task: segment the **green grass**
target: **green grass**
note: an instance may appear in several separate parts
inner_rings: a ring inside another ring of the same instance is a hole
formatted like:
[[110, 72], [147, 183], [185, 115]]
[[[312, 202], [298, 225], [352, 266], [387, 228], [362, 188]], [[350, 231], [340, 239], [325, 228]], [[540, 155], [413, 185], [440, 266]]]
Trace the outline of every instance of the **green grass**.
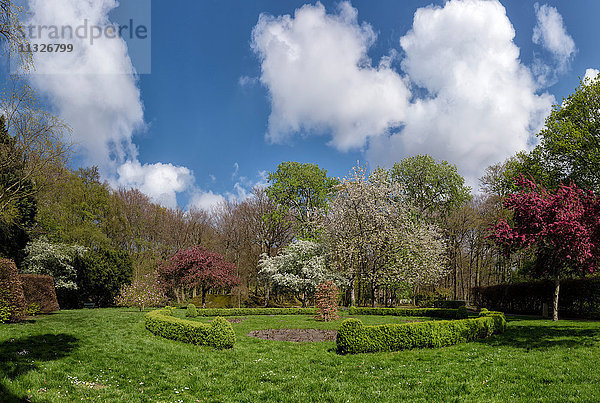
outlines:
[[[28, 323], [0, 326], [0, 401], [20, 401], [28, 399], [35, 402], [72, 401], [76, 400], [145, 402], [262, 401], [350, 402], [380, 401], [600, 401], [600, 373], [596, 370], [600, 357], [600, 322], [535, 320], [510, 317], [507, 333], [481, 341], [438, 349], [341, 356], [335, 354], [335, 342], [299, 343], [265, 341], [244, 336], [251, 330], [271, 328], [338, 328], [340, 321], [329, 323], [315, 322], [310, 316], [251, 316], [234, 327], [238, 341], [232, 350], [220, 351], [159, 338], [144, 330], [142, 313], [124, 309], [71, 310], [40, 317]], [[396, 323], [414, 318], [358, 316], [365, 324]], [[175, 315], [183, 317], [184, 311], [179, 309]]]

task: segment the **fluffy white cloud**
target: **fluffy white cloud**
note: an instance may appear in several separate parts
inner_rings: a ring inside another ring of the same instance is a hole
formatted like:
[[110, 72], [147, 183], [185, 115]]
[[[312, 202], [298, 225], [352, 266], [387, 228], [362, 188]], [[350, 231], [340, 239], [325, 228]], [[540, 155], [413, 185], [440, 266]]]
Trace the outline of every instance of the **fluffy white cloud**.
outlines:
[[260, 80], [269, 90], [272, 109], [269, 119], [267, 138], [275, 143], [284, 141], [292, 134], [299, 131], [320, 133], [326, 131], [333, 132], [331, 143], [341, 150], [362, 147], [369, 136], [380, 134], [403, 119], [409, 93], [401, 77], [389, 67], [388, 59], [373, 68], [366, 52], [376, 38], [369, 24], [358, 24], [357, 11], [344, 1], [339, 6], [337, 14], [327, 14], [324, 7], [319, 2], [314, 6], [306, 5], [295, 11], [294, 17], [287, 15], [278, 17], [262, 14], [252, 33], [252, 47], [261, 59], [262, 72]]
[[[58, 115], [72, 127], [72, 139], [86, 164], [99, 166], [101, 172], [114, 186], [135, 187], [149, 196], [155, 201], [169, 207], [177, 207], [176, 194], [190, 188], [193, 184], [193, 174], [188, 168], [161, 163], [142, 165], [138, 160], [138, 151], [133, 141], [134, 134], [145, 128], [142, 102], [135, 72], [129, 56], [127, 46], [123, 39], [103, 35], [92, 42], [90, 30], [86, 37], [74, 35], [68, 42], [73, 44], [74, 51], [69, 53], [34, 53], [36, 70], [29, 75], [30, 82], [43, 96], [47, 97]], [[34, 27], [30, 33], [37, 40], [44, 40], [39, 34], [51, 35], [49, 28], [38, 32], [39, 27], [70, 27], [75, 30], [84, 25], [105, 28], [111, 25], [107, 14], [120, 4], [115, 0], [29, 0], [28, 8], [33, 12], [25, 25]]]
[[133, 187], [138, 189], [150, 197], [153, 201], [168, 207], [173, 208], [177, 207], [176, 193], [187, 190], [194, 182], [194, 177], [192, 172], [186, 167], [160, 163], [143, 165], [138, 161], [127, 161], [118, 168], [118, 179], [115, 185], [127, 188]]
[[555, 7], [545, 4], [541, 6], [536, 2], [535, 7], [537, 22], [536, 26], [534, 27], [532, 39], [534, 43], [542, 46], [553, 54], [559, 64], [559, 69], [564, 69], [576, 51], [575, 43], [571, 36], [567, 33], [562, 17]]
[[600, 70], [591, 68], [587, 68], [584, 77], [584, 81], [592, 80], [596, 78], [600, 73]]
[[214, 193], [211, 191], [203, 192], [199, 191], [194, 194], [191, 199], [188, 207], [191, 208], [201, 209], [209, 212], [222, 203], [226, 201], [225, 197], [219, 194]]
[[[519, 49], [513, 42], [515, 32], [503, 6], [497, 1], [451, 0], [442, 7], [429, 6], [416, 11], [412, 28], [400, 41], [404, 53], [401, 65], [406, 77], [391, 69], [388, 57], [377, 67], [372, 67], [366, 55], [374, 39], [373, 31], [367, 24], [358, 24], [356, 11], [347, 3], [342, 3], [337, 14], [326, 14], [323, 5], [305, 6], [295, 11], [295, 15], [279, 17], [261, 16], [253, 34], [253, 48], [260, 56], [262, 63], [261, 82], [270, 90], [272, 106], [268, 136], [277, 140], [288, 133], [303, 130], [328, 129], [332, 131], [332, 144], [341, 150], [367, 146], [367, 157], [373, 165], [388, 165], [409, 155], [424, 153], [456, 163], [462, 173], [473, 186], [485, 167], [528, 147], [534, 133], [539, 129], [554, 100], [549, 94], [536, 94], [537, 87], [530, 70], [519, 62]], [[410, 92], [407, 86], [419, 86], [419, 91]]]

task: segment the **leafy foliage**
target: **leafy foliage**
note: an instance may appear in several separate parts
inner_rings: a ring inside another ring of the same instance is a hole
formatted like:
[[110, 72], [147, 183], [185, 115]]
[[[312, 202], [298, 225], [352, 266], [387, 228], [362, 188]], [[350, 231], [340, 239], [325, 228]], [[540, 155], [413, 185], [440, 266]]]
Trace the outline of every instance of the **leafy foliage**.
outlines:
[[50, 276], [29, 274], [19, 274], [22, 281], [24, 294], [28, 306], [35, 304], [40, 307], [40, 312], [47, 313], [58, 311], [60, 308], [58, 302], [54, 283], [54, 279]]
[[232, 348], [235, 342], [236, 338], [231, 324], [221, 317], [216, 317], [211, 324], [207, 324], [180, 319], [172, 316], [172, 311], [168, 309], [159, 309], [150, 312], [145, 315], [145, 327], [151, 332], [159, 336], [170, 339], [200, 345], [206, 345], [214, 347], [218, 349], [225, 349]]
[[268, 283], [284, 292], [292, 292], [296, 293], [305, 307], [314, 294], [319, 284], [327, 280], [343, 283], [343, 279], [328, 269], [327, 255], [324, 245], [312, 241], [298, 240], [287, 247], [278, 255], [274, 257], [262, 255], [259, 265], [260, 269], [259, 274], [267, 279]]
[[487, 337], [497, 333], [503, 333], [506, 328], [506, 321], [503, 314], [498, 312], [485, 312], [476, 319], [467, 319], [451, 321], [436, 321], [370, 326], [365, 326], [360, 320], [351, 318], [346, 320], [341, 324], [336, 341], [338, 352], [344, 354], [352, 354], [369, 352], [394, 351], [416, 348], [432, 348], [452, 345]]
[[51, 243], [46, 238], [42, 237], [29, 243], [26, 248], [27, 256], [25, 262], [25, 268], [23, 272], [33, 274], [48, 275], [54, 278], [55, 287], [60, 290], [78, 290], [77, 277], [77, 271], [74, 265], [75, 259], [88, 251], [87, 248], [77, 245], [70, 245], [59, 243]]
[[600, 223], [598, 216], [600, 209], [600, 200], [591, 193], [584, 192], [575, 185], [567, 186], [562, 185], [554, 192], [549, 191], [542, 186], [521, 177], [516, 180], [520, 191], [509, 196], [504, 200], [504, 206], [513, 212], [512, 225], [504, 218], [493, 226], [490, 238], [503, 247], [506, 253], [525, 248], [531, 248], [535, 250], [536, 257], [535, 276], [549, 276], [555, 279], [556, 285], [554, 305], [554, 319], [558, 320], [558, 305], [559, 279], [574, 273], [583, 274], [596, 272], [600, 263]]
[[194, 318], [198, 316], [198, 313], [195, 305], [193, 304], [188, 304], [186, 310], [186, 316]]
[[173, 255], [163, 264], [159, 268], [159, 276], [162, 281], [170, 286], [176, 291], [177, 287], [185, 287], [190, 288], [199, 287], [201, 291], [203, 308], [205, 305], [207, 292], [214, 288], [231, 288], [239, 283], [239, 279], [234, 272], [235, 268], [233, 264], [226, 261], [220, 254], [208, 250], [201, 245], [199, 245], [186, 250], [180, 250]]
[[0, 323], [9, 322], [16, 322], [22, 320], [25, 314], [26, 306], [21, 279], [20, 278], [16, 267], [13, 261], [8, 259], [0, 259]]
[[274, 218], [282, 219], [286, 214], [291, 213], [296, 220], [298, 233], [301, 237], [310, 238], [315, 237], [315, 226], [319, 214], [327, 210], [327, 202], [332, 191], [338, 181], [327, 176], [327, 171], [320, 168], [315, 164], [301, 163], [289, 161], [279, 164], [276, 171], [269, 173], [268, 180], [270, 184], [267, 190], [267, 195], [279, 208], [279, 213]]
[[141, 312], [147, 307], [155, 307], [163, 305], [167, 302], [167, 298], [163, 291], [162, 287], [158, 280], [157, 274], [153, 272], [145, 275], [140, 279], [136, 279], [129, 285], [124, 285], [115, 299], [116, 306], [138, 307]]

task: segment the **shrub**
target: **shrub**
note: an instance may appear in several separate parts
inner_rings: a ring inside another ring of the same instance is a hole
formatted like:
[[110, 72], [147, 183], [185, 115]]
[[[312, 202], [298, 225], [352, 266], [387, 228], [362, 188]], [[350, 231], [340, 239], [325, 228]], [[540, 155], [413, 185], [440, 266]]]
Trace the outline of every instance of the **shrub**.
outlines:
[[198, 316], [198, 313], [195, 305], [191, 303], [187, 305], [186, 313], [186, 317], [190, 317], [194, 318]]
[[138, 307], [140, 311], [144, 310], [147, 307], [155, 307], [163, 305], [168, 300], [164, 293], [155, 273], [148, 273], [139, 280], [135, 280], [131, 285], [124, 285], [115, 299], [115, 303], [117, 306]]
[[12, 260], [6, 259], [0, 259], [0, 323], [11, 322], [16, 322], [22, 320], [25, 314], [26, 306], [22, 283], [15, 264]]
[[236, 338], [231, 324], [221, 317], [214, 318], [211, 324], [207, 324], [176, 318], [172, 316], [172, 309], [168, 307], [149, 312], [145, 316], [145, 327], [151, 332], [159, 336], [169, 339], [200, 345], [206, 345], [214, 347], [218, 349], [232, 348], [235, 342]]
[[332, 281], [328, 281], [319, 285], [315, 295], [318, 314], [315, 318], [316, 320], [329, 321], [335, 320], [339, 318], [338, 313], [338, 308], [337, 303], [339, 295], [339, 289]]
[[209, 317], [214, 316], [234, 316], [257, 315], [315, 315], [317, 311], [315, 308], [223, 308], [225, 309], [217, 308], [213, 309], [207, 308], [197, 310], [199, 316]]
[[118, 251], [111, 249], [100, 249], [98, 250], [92, 250], [75, 258], [74, 265], [77, 271], [77, 283], [79, 291], [79, 297], [81, 302], [93, 302], [102, 307], [111, 305], [120, 291], [122, 286], [131, 282], [132, 270], [132, 262], [128, 254], [123, 251]]
[[387, 315], [394, 316], [416, 316], [433, 317], [447, 319], [461, 319], [467, 317], [466, 312], [460, 312], [456, 309], [425, 308], [408, 309], [402, 308], [377, 308], [355, 307], [351, 307], [348, 311], [350, 315], [379, 315], [383, 316]]
[[[551, 312], [554, 289], [553, 281], [532, 281], [512, 284], [504, 284], [486, 287], [476, 287], [472, 289], [472, 297], [473, 305], [480, 307], [485, 307], [509, 313], [541, 315], [544, 303], [548, 304]], [[600, 278], [594, 278], [570, 279], [560, 280], [560, 294], [559, 317], [600, 318]]]
[[37, 303], [33, 303], [29, 305], [28, 306], [26, 310], [28, 316], [35, 316], [41, 312], [41, 308]]
[[60, 310], [54, 284], [54, 280], [51, 276], [30, 274], [20, 274], [20, 276], [23, 286], [24, 295], [27, 306], [36, 305], [40, 308], [39, 313], [48, 313]]
[[462, 305], [464, 306], [460, 306], [457, 310], [457, 318], [460, 319], [464, 319], [468, 318], [468, 312], [466, 306]]
[[506, 322], [503, 314], [498, 312], [489, 312], [480, 317], [473, 319], [433, 321], [402, 324], [393, 324], [373, 326], [365, 326], [360, 320], [352, 318], [343, 321], [338, 331], [336, 342], [338, 352], [342, 354], [389, 351], [397, 351], [405, 349], [442, 347], [487, 337], [493, 334], [505, 332]]
[[433, 301], [433, 307], [437, 308], [454, 309], [458, 309], [461, 307], [465, 307], [466, 305], [466, 301], [462, 300], [435, 300], [437, 301]]

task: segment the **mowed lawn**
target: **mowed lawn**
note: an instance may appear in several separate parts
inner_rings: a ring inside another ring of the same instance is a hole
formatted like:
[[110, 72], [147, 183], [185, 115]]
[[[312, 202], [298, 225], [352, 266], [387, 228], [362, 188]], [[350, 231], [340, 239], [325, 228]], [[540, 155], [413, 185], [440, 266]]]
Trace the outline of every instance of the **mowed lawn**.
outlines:
[[[303, 343], [268, 341], [247, 337], [248, 331], [271, 328], [337, 328], [341, 321], [329, 323], [316, 322], [309, 316], [247, 316], [243, 322], [232, 325], [236, 332], [237, 340], [234, 349], [223, 351], [162, 339], [146, 331], [143, 325], [143, 314], [130, 309], [69, 310], [37, 318], [27, 323], [0, 326], [0, 401], [23, 401], [44, 402], [89, 400], [94, 401], [162, 402], [231, 401], [249, 402], [264, 401], [317, 402], [412, 401], [600, 401], [600, 322], [535, 320], [510, 317], [507, 333], [483, 341], [436, 349], [342, 356], [335, 353], [335, 342]], [[367, 324], [400, 322], [424, 318], [357, 316]]]

